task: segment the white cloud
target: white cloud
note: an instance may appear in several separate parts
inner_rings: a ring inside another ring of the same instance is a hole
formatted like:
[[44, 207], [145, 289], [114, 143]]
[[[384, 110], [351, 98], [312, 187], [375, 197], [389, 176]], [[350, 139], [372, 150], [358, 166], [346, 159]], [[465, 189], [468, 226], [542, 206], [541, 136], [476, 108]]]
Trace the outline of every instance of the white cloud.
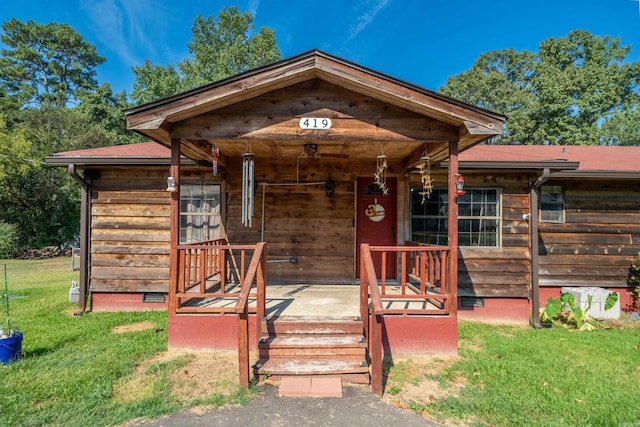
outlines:
[[117, 55], [122, 62], [130, 66], [141, 64], [145, 58], [155, 57], [158, 47], [162, 47], [162, 40], [158, 40], [157, 35], [162, 34], [168, 15], [158, 1], [144, 0], [129, 1], [125, 0], [89, 0], [82, 3], [81, 9], [86, 13], [94, 28], [95, 37], [105, 46]]
[[260, 0], [250, 0], [248, 6], [248, 11], [252, 14], [254, 18], [257, 16], [257, 12], [259, 7]]
[[363, 6], [366, 10], [360, 13], [356, 20], [356, 25], [350, 29], [351, 31], [347, 39], [348, 42], [354, 38], [368, 26], [373, 22], [377, 14], [389, 4], [392, 0], [369, 0], [364, 3]]

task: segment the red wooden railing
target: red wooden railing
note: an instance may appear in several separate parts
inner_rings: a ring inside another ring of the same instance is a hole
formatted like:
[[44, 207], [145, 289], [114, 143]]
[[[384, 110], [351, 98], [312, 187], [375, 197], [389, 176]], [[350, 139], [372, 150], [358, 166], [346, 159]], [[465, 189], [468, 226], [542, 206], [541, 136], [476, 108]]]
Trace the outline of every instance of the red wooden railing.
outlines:
[[234, 308], [230, 305], [223, 307], [200, 306], [197, 302], [207, 298], [237, 298], [240, 292], [240, 285], [244, 280], [246, 274], [247, 258], [248, 253], [255, 252], [257, 245], [228, 245], [224, 239], [219, 239], [191, 244], [177, 245], [178, 254], [177, 277], [176, 283], [170, 284], [169, 293], [169, 304], [170, 314], [185, 313], [234, 313]]
[[[265, 316], [266, 254], [266, 243], [262, 242], [255, 245], [228, 245], [224, 239], [220, 239], [192, 244], [178, 245], [178, 266], [177, 283], [170, 285], [169, 298], [170, 314], [185, 313], [236, 314], [238, 322], [238, 348], [240, 385], [248, 387], [250, 375], [249, 360], [249, 332], [248, 319], [249, 313], [255, 313], [258, 320]], [[224, 300], [226, 304], [204, 304], [215, 300]], [[249, 298], [255, 298], [255, 308], [249, 304]], [[247, 255], [252, 252], [251, 260], [247, 264]]]
[[[448, 282], [447, 275], [450, 260], [449, 256], [450, 248], [446, 246], [437, 246], [407, 241], [405, 246], [370, 246], [366, 244], [361, 244], [360, 275], [360, 309], [371, 362], [371, 381], [372, 391], [378, 395], [382, 395], [382, 366], [383, 358], [382, 335], [382, 324], [384, 315], [449, 315], [454, 307], [456, 291], [455, 284]], [[400, 274], [399, 279], [390, 284], [385, 270], [386, 260], [390, 253], [399, 254], [400, 260]], [[373, 260], [373, 253], [380, 253], [381, 273], [376, 272]], [[398, 307], [393, 302], [404, 302]]]
[[265, 313], [266, 259], [266, 243], [262, 242], [257, 245], [250, 263], [247, 273], [242, 282], [240, 294], [235, 307], [235, 311], [238, 321], [238, 345], [239, 373], [240, 385], [248, 388], [250, 379], [249, 346], [249, 325], [248, 321], [249, 309], [249, 298], [255, 277], [257, 292], [257, 303], [256, 312], [257, 324], [258, 326]]

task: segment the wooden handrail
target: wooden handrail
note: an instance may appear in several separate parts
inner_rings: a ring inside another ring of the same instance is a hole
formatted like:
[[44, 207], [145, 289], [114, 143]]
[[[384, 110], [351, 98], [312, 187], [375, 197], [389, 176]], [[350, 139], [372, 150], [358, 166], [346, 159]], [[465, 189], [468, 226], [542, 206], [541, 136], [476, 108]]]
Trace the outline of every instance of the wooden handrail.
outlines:
[[250, 377], [249, 370], [249, 341], [248, 302], [253, 281], [257, 274], [258, 299], [257, 308], [258, 313], [262, 312], [263, 317], [265, 301], [264, 302], [266, 276], [265, 272], [266, 264], [266, 253], [265, 249], [266, 243], [262, 242], [257, 244], [248, 269], [241, 285], [241, 290], [236, 303], [235, 310], [238, 321], [238, 349], [239, 371], [239, 379], [240, 385], [246, 388], [249, 386]]
[[[371, 246], [365, 243], [361, 245], [360, 274], [360, 311], [363, 322], [363, 328], [368, 348], [371, 367], [371, 385], [373, 394], [382, 395], [382, 369], [384, 354], [382, 339], [382, 325], [385, 315], [448, 315], [453, 302], [450, 292], [456, 285], [447, 283], [447, 275], [449, 259], [448, 254], [450, 250], [449, 246], [430, 245], [407, 241], [407, 246]], [[398, 283], [400, 290], [394, 285], [390, 291], [386, 283], [386, 260], [389, 253], [399, 253], [401, 273]], [[431, 303], [431, 307], [413, 307], [393, 308], [393, 301], [421, 301]], [[380, 253], [380, 275], [377, 274], [373, 260], [373, 253]], [[383, 306], [383, 299], [388, 306]]]
[[382, 303], [382, 298], [378, 287], [378, 283], [369, 245], [365, 243], [361, 245], [361, 292], [367, 292], [371, 299], [370, 314], [368, 309], [366, 317], [362, 319], [365, 325], [365, 337], [367, 341], [371, 366], [371, 384], [372, 392], [378, 396], [382, 396], [382, 371], [383, 357], [382, 334], [382, 320], [384, 313]]

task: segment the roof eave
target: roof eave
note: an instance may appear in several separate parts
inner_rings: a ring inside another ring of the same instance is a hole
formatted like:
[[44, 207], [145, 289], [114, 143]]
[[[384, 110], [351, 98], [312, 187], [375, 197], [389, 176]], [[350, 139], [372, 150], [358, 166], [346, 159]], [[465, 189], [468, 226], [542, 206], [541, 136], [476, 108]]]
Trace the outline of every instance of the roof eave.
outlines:
[[[111, 156], [93, 157], [67, 156], [57, 156], [53, 155], [45, 158], [45, 164], [53, 166], [66, 166], [70, 164], [75, 164], [79, 166], [163, 166], [167, 166], [171, 164], [171, 159], [167, 157], [146, 157], [142, 156], [128, 157], [115, 157]], [[182, 165], [192, 165], [196, 163], [187, 158], [183, 157], [181, 161]]]

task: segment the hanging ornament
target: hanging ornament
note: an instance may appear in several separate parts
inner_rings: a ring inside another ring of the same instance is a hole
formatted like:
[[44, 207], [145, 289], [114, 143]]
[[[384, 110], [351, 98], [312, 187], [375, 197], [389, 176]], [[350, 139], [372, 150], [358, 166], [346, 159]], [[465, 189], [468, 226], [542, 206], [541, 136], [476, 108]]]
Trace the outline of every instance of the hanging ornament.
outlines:
[[420, 159], [419, 162], [416, 166], [416, 172], [420, 174], [421, 176], [422, 191], [418, 192], [422, 196], [422, 200], [421, 204], [425, 204], [426, 198], [430, 198], [433, 188], [433, 180], [430, 174], [430, 158], [426, 154], [426, 150], [425, 153]]
[[254, 193], [253, 189], [254, 185], [254, 153], [246, 151], [242, 156], [243, 160], [242, 179], [242, 222], [245, 227], [252, 227], [252, 217], [254, 213]]
[[387, 158], [383, 151], [381, 146], [381, 154], [377, 157], [377, 161], [376, 172], [374, 175], [375, 183], [379, 188], [382, 194], [386, 196], [389, 192], [386, 186], [386, 171], [388, 168], [387, 162]]
[[218, 170], [218, 164], [220, 153], [220, 149], [214, 145], [213, 147], [212, 145], [212, 158], [213, 176], [217, 176]]

